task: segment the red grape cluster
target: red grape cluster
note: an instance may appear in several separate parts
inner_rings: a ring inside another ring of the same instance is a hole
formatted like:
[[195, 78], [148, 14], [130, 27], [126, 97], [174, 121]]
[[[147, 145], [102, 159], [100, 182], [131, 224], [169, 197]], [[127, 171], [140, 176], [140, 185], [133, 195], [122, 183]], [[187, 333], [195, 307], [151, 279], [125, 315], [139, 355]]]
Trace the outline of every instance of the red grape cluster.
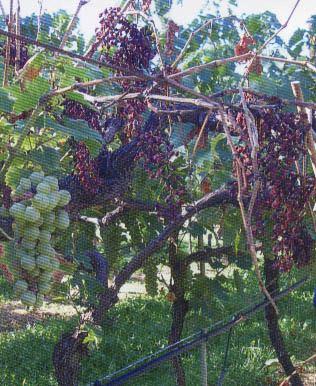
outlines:
[[[130, 22], [122, 13], [120, 8], [109, 8], [100, 14], [100, 27], [96, 33], [96, 46], [101, 46], [101, 53], [100, 60], [115, 64], [127, 70], [138, 71], [150, 71], [150, 62], [156, 54], [155, 42], [153, 38], [151, 29], [147, 26], [139, 29], [136, 24]], [[131, 139], [138, 131], [142, 122], [142, 115], [146, 109], [145, 101], [135, 100], [121, 101], [118, 105], [118, 112], [120, 117], [126, 120], [125, 135], [127, 140]], [[143, 81], [123, 82], [120, 83], [125, 92], [138, 92], [143, 91], [146, 86]], [[116, 75], [124, 75], [124, 72], [117, 72]]]
[[114, 8], [110, 7], [100, 14], [100, 27], [96, 32], [96, 40], [97, 46], [101, 46], [101, 57], [100, 59], [123, 67], [130, 70], [140, 70], [149, 68], [150, 61], [155, 55], [155, 51], [153, 45], [154, 42], [151, 36], [151, 33], [148, 27], [146, 27], [139, 29], [136, 24], [130, 22], [122, 13], [119, 7]]
[[[255, 45], [256, 43], [255, 39], [251, 36], [247, 34], [244, 34], [234, 48], [234, 51], [236, 56], [243, 55], [251, 51], [251, 46]], [[249, 73], [255, 73], [259, 75], [263, 72], [263, 66], [262, 66], [260, 58], [256, 57], [253, 57], [251, 61], [248, 70]]]
[[142, 0], [142, 10], [145, 12], [147, 12], [149, 9], [151, 5], [152, 1], [153, 0]]
[[98, 191], [101, 185], [101, 180], [99, 177], [98, 168], [94, 159], [91, 158], [90, 153], [85, 143], [81, 141], [76, 144], [76, 150], [74, 158], [75, 158], [75, 163], [74, 172], [83, 188], [88, 192], [94, 194], [98, 193]]
[[[288, 112], [274, 112], [270, 110], [265, 110], [256, 116], [259, 140], [258, 169], [261, 187], [254, 210], [255, 223], [254, 228], [255, 234], [258, 238], [266, 236], [267, 225], [270, 217], [273, 223], [273, 229], [272, 236], [273, 246], [272, 250], [280, 270], [289, 271], [294, 263], [300, 266], [308, 262], [310, 255], [302, 246], [311, 243], [310, 237], [303, 224], [303, 216], [306, 205], [315, 187], [315, 178], [300, 173], [299, 166], [301, 159], [306, 153], [305, 140], [306, 134], [309, 129], [309, 124], [306, 116], [302, 114], [296, 114]], [[254, 173], [247, 127], [243, 113], [238, 113], [236, 120], [240, 129], [240, 140], [236, 149], [243, 167], [243, 177], [246, 181], [248, 192], [253, 186], [255, 177]]]
[[167, 29], [166, 44], [165, 49], [165, 53], [167, 56], [171, 56], [174, 52], [175, 34], [179, 31], [179, 27], [173, 20], [169, 20]]
[[164, 186], [166, 194], [164, 199], [168, 207], [168, 213], [161, 211], [162, 217], [175, 217], [179, 209], [184, 202], [185, 191], [182, 186], [181, 179], [175, 172], [175, 168], [171, 161], [173, 157], [178, 156], [178, 152], [174, 150], [174, 147], [171, 143], [167, 134], [158, 126], [157, 128], [140, 133], [137, 138], [139, 150], [135, 158], [137, 160], [142, 160], [143, 166], [149, 177], [149, 178], [159, 180]]
[[86, 106], [85, 106], [78, 102], [71, 100], [66, 99], [63, 104], [64, 106], [64, 114], [70, 118], [73, 119], [78, 119], [85, 120], [91, 128], [101, 133], [102, 135], [102, 128], [100, 122], [100, 115], [98, 112], [91, 109]]

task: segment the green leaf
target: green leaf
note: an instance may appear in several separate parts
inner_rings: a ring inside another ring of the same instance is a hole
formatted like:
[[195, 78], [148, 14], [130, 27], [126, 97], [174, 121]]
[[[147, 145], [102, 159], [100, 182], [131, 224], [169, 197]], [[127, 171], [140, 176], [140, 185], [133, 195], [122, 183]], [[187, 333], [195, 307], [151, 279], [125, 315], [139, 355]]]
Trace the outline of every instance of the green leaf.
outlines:
[[10, 95], [7, 90], [3, 89], [5, 88], [0, 88], [0, 109], [2, 112], [9, 113], [11, 112], [13, 108], [14, 100]]
[[100, 134], [90, 128], [86, 122], [82, 120], [64, 119], [63, 124], [57, 122], [50, 117], [45, 120], [42, 116], [37, 122], [38, 127], [49, 127], [68, 136], [73, 136], [77, 140], [92, 140], [102, 142], [102, 138]]
[[49, 91], [50, 87], [49, 82], [45, 79], [41, 77], [37, 77], [36, 79], [31, 82], [27, 82], [24, 90], [22, 91], [19, 85], [15, 85], [9, 88], [9, 91], [16, 100], [13, 107], [15, 113], [19, 114], [25, 111], [28, 111], [35, 108], [39, 101], [41, 97]]
[[45, 173], [51, 173], [56, 171], [59, 169], [59, 165], [60, 155], [58, 151], [53, 148], [43, 146], [38, 149], [30, 151], [28, 155], [29, 160], [33, 162], [36, 165], [40, 165]]

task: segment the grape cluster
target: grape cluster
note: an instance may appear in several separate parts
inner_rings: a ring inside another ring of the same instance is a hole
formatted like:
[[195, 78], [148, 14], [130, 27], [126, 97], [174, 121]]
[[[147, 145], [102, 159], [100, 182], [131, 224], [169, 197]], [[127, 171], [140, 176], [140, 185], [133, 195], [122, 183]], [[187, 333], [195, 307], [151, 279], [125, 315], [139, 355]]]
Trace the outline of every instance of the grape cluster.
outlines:
[[72, 119], [76, 119], [85, 120], [88, 124], [91, 129], [98, 131], [102, 135], [103, 133], [100, 121], [101, 120], [100, 113], [89, 108], [76, 101], [66, 99], [63, 103], [65, 115]]
[[157, 264], [153, 261], [149, 261], [145, 264], [144, 268], [145, 280], [145, 287], [146, 291], [149, 296], [154, 297], [158, 295], [158, 284], [157, 280], [158, 272], [158, 268]]
[[[244, 55], [245, 54], [251, 51], [251, 46], [256, 44], [256, 42], [254, 38], [248, 34], [243, 34], [239, 42], [235, 45], [234, 50], [236, 56]], [[263, 72], [263, 66], [262, 66], [260, 58], [256, 57], [255, 57], [251, 59], [251, 61], [248, 70], [249, 73], [255, 73], [259, 75]]]
[[175, 40], [175, 36], [178, 31], [179, 31], [179, 27], [173, 20], [169, 20], [168, 22], [166, 38], [165, 54], [168, 56], [171, 56], [174, 52]]
[[[101, 60], [104, 60], [131, 70], [140, 70], [149, 68], [150, 61], [155, 55], [155, 50], [153, 50], [153, 40], [151, 36], [150, 30], [146, 27], [139, 29], [136, 24], [129, 21], [122, 13], [119, 7], [114, 8], [110, 7], [100, 14], [100, 27], [96, 33], [96, 42], [98, 47], [101, 43]], [[113, 48], [115, 49], [113, 53]]]
[[96, 162], [90, 155], [89, 149], [87, 147], [84, 142], [80, 141], [75, 146], [75, 153], [74, 157], [75, 161], [74, 172], [75, 175], [78, 179], [82, 187], [88, 192], [93, 194], [97, 193], [101, 185], [101, 180], [99, 177], [98, 167]]
[[157, 128], [140, 133], [137, 138], [139, 150], [135, 158], [137, 160], [142, 160], [143, 166], [149, 177], [149, 178], [159, 180], [164, 184], [167, 195], [165, 199], [168, 206], [168, 213], [160, 213], [164, 217], [174, 217], [177, 215], [179, 208], [183, 203], [185, 191], [181, 185], [181, 178], [175, 174], [175, 168], [171, 161], [172, 158], [178, 156], [178, 152], [176, 151], [171, 143], [167, 133], [163, 132], [159, 126]]
[[6, 252], [6, 260], [8, 267], [14, 278], [14, 293], [24, 304], [31, 307], [41, 307], [44, 297], [51, 292], [53, 281], [53, 273], [59, 269], [59, 261], [56, 257], [56, 253], [53, 246], [56, 231], [65, 231], [69, 225], [69, 215], [63, 208], [70, 203], [71, 197], [68, 191], [59, 189], [57, 177], [46, 176], [41, 172], [34, 172], [27, 178], [21, 178], [19, 185], [13, 193], [14, 204], [10, 207], [10, 213], [14, 220], [13, 226], [14, 238]]
[[[315, 179], [307, 175], [303, 175], [297, 168], [301, 159], [306, 153], [305, 140], [306, 134], [309, 129], [309, 124], [306, 116], [302, 114], [296, 114], [288, 112], [275, 112], [266, 110], [256, 116], [259, 140], [258, 169], [261, 187], [254, 211], [255, 224], [254, 229], [256, 237], [265, 238], [269, 216], [273, 223], [272, 241], [273, 245], [272, 251], [276, 259], [279, 270], [289, 271], [294, 263], [299, 266], [307, 263], [311, 255], [301, 247], [310, 243], [309, 236], [303, 225], [303, 215], [307, 204], [315, 187]], [[240, 131], [240, 140], [236, 150], [243, 167], [243, 177], [247, 184], [248, 193], [253, 187], [255, 177], [254, 173], [247, 127], [244, 114], [239, 112], [236, 118]], [[272, 215], [267, 214], [267, 210]]]
[[151, 5], [152, 1], [153, 0], [142, 0], [142, 10], [145, 12], [147, 12], [149, 9]]
[[[156, 54], [155, 42], [150, 28], [146, 26], [139, 29], [136, 24], [129, 21], [122, 13], [120, 8], [109, 8], [100, 14], [100, 27], [96, 33], [96, 40], [95, 47], [101, 46], [101, 53], [100, 60], [115, 64], [127, 70], [138, 71], [150, 71], [150, 62]], [[120, 117], [126, 120], [125, 134], [126, 140], [131, 139], [137, 132], [142, 122], [142, 115], [146, 109], [146, 102], [134, 99], [122, 101], [118, 104], [118, 113]], [[120, 82], [124, 92], [142, 92], [147, 85], [142, 81], [138, 80], [133, 82]], [[125, 72], [116, 71], [116, 75], [124, 75]]]

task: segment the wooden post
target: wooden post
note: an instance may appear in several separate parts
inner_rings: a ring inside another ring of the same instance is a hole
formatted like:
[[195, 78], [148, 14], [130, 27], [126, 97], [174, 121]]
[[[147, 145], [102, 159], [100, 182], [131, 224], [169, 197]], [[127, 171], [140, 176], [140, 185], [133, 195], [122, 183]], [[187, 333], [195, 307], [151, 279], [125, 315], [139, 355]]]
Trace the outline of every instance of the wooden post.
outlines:
[[[200, 348], [200, 364], [201, 382], [201, 386], [206, 386], [208, 385], [207, 366], [207, 344], [206, 342], [202, 342]], [[199, 235], [201, 236], [198, 236], [198, 250], [203, 250], [204, 246], [203, 235]], [[206, 266], [205, 262], [200, 262], [200, 270], [201, 276], [206, 276]], [[206, 300], [204, 296], [202, 308], [206, 308], [204, 307], [204, 303]]]
[[[316, 152], [315, 143], [313, 138], [312, 127], [310, 127], [310, 129], [307, 134], [307, 146], [310, 156], [314, 173], [314, 174], [316, 178]], [[300, 83], [299, 81], [294, 81], [292, 82], [291, 83], [292, 91], [295, 97], [298, 101], [304, 101], [303, 95]], [[309, 117], [311, 124], [311, 118], [309, 113], [312, 111], [302, 107], [297, 107], [298, 112], [302, 112], [306, 113]]]

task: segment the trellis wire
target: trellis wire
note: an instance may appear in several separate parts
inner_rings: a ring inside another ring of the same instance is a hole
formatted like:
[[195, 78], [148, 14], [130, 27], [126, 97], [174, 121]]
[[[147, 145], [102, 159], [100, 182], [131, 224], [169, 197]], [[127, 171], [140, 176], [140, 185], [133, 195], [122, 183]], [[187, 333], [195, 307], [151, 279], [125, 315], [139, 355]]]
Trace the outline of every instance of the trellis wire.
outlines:
[[[123, 384], [131, 379], [149, 371], [157, 367], [161, 364], [174, 357], [189, 351], [206, 342], [211, 338], [218, 336], [228, 331], [231, 331], [233, 327], [246, 320], [250, 317], [266, 307], [270, 302], [267, 298], [259, 303], [253, 304], [239, 311], [227, 322], [223, 324], [223, 321], [220, 321], [208, 329], [205, 329], [162, 349], [153, 354], [146, 356], [119, 370], [94, 382], [87, 385], [88, 386], [114, 386]], [[293, 291], [297, 289], [311, 279], [309, 277], [305, 277], [281, 291], [272, 296], [274, 300], [278, 300], [284, 297]], [[224, 355], [227, 361], [227, 354]], [[118, 375], [125, 372], [123, 375]]]

